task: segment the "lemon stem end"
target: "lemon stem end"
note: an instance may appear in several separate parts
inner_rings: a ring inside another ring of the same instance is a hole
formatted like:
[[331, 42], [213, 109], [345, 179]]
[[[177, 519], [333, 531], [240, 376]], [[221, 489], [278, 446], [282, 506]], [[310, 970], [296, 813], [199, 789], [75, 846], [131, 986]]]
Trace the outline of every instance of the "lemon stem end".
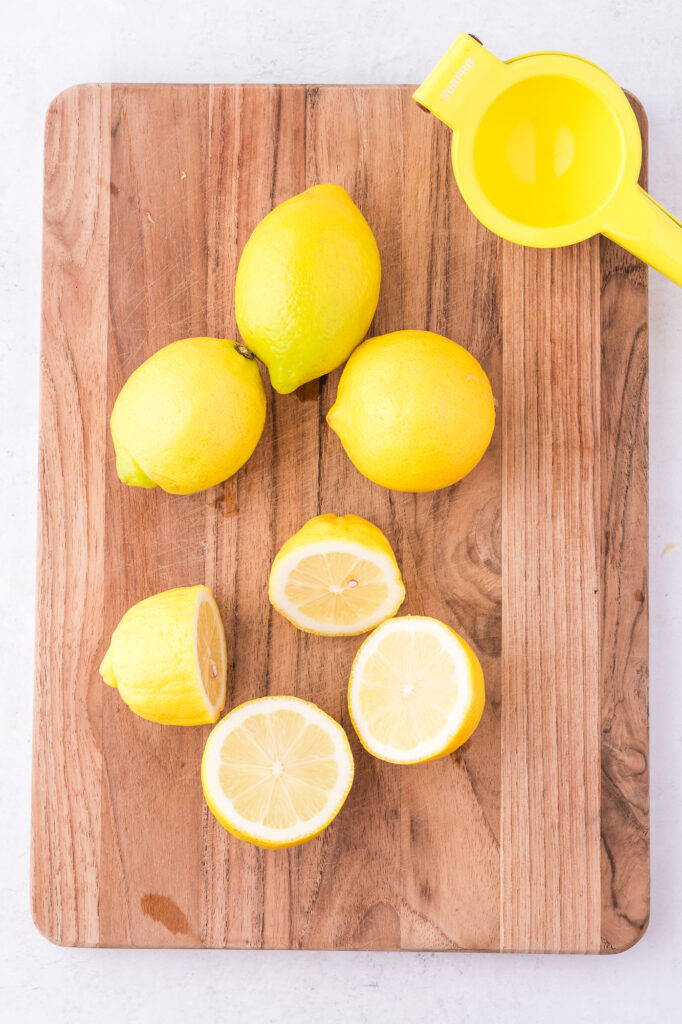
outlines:
[[119, 479], [124, 483], [130, 486], [134, 486], [151, 489], [157, 486], [143, 471], [140, 467], [124, 448], [115, 445], [116, 453], [116, 468]]
[[117, 681], [113, 671], [113, 668], [111, 660], [111, 648], [109, 648], [104, 657], [100, 666], [99, 671], [106, 684], [116, 689], [117, 687]]

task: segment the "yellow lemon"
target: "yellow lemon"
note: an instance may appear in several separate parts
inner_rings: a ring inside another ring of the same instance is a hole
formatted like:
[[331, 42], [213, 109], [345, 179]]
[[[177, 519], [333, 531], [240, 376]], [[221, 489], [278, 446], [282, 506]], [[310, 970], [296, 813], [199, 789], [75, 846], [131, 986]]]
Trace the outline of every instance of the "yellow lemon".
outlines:
[[165, 591], [141, 601], [127, 611], [114, 631], [109, 648], [100, 667], [100, 673], [108, 685], [118, 689], [120, 696], [133, 712], [143, 718], [162, 724], [189, 726], [215, 722], [225, 703], [227, 662], [224, 630], [218, 609], [209, 589], [203, 585]]
[[393, 763], [408, 764], [432, 760], [449, 754], [469, 738], [480, 721], [485, 701], [483, 673], [478, 659], [467, 643], [449, 627], [436, 619], [418, 616], [406, 616], [386, 620], [362, 644], [354, 661], [349, 682], [348, 701], [351, 719], [362, 744], [374, 756]]
[[256, 227], [245, 246], [238, 267], [235, 288], [235, 307], [238, 327], [247, 346], [267, 365], [274, 390], [285, 394], [339, 366], [366, 334], [377, 305], [381, 273], [379, 252], [370, 227], [345, 190], [331, 183], [313, 187], [275, 207]]
[[201, 771], [204, 794], [209, 807], [223, 827], [240, 839], [265, 848], [281, 848], [300, 844], [313, 838], [325, 829], [339, 812], [352, 785], [354, 770], [353, 758], [346, 734], [340, 725], [314, 704], [289, 696], [271, 696], [250, 701], [239, 706], [222, 719], [210, 734], [204, 752]]
[[480, 461], [491, 439], [495, 421], [495, 404], [489, 381], [478, 361], [462, 346], [439, 335], [425, 331], [405, 330], [369, 339], [353, 352], [340, 379], [336, 401], [326, 417], [356, 468], [373, 482], [392, 489], [412, 492], [431, 491], [451, 485], [466, 475]]
[[360, 634], [367, 631], [396, 612], [405, 598], [405, 590], [395, 556], [387, 539], [380, 529], [365, 519], [351, 514], [343, 516], [325, 514], [311, 519], [282, 546], [273, 563], [269, 583], [269, 598], [274, 607], [301, 630], [331, 636]]
[[123, 483], [150, 488], [158, 486], [171, 493], [189, 494], [214, 486], [231, 476], [247, 461], [260, 439], [266, 416], [265, 393], [256, 361], [232, 341], [213, 338], [190, 338], [170, 343], [146, 360], [127, 380], [116, 400], [111, 417], [111, 430], [116, 456], [117, 472]]

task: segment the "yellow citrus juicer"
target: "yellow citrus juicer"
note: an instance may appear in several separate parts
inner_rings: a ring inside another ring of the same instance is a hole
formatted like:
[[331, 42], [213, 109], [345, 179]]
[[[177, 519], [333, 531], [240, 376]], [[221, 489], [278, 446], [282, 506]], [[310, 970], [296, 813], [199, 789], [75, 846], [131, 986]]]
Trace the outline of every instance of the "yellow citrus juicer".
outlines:
[[458, 186], [467, 204], [479, 220], [495, 233], [515, 243], [542, 248], [574, 244], [601, 232], [682, 286], [682, 225], [637, 184], [643, 151], [637, 120], [624, 92], [604, 70], [582, 58], [558, 52], [531, 53], [504, 62], [495, 57], [472, 35], [461, 34], [414, 95], [415, 101], [453, 129], [452, 161]]

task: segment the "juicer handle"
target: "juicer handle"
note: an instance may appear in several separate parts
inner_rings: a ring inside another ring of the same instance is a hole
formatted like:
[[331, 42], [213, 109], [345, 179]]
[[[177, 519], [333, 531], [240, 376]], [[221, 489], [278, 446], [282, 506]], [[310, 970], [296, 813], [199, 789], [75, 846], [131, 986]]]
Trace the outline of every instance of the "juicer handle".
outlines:
[[603, 234], [682, 287], [682, 224], [651, 197], [638, 184], [618, 195], [606, 211], [606, 223], [602, 230]]
[[413, 98], [419, 106], [433, 114], [455, 131], [460, 131], [470, 123], [476, 123], [478, 109], [485, 107], [490, 98], [504, 87], [508, 66], [492, 54], [474, 37], [466, 33], [461, 33], [444, 56], [414, 94]]

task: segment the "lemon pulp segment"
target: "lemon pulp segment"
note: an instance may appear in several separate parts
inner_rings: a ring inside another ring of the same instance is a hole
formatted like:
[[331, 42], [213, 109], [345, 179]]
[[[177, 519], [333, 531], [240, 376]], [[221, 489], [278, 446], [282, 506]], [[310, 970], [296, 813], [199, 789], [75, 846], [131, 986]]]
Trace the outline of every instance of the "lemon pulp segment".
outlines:
[[327, 514], [312, 519], [284, 545], [274, 560], [270, 576], [269, 594], [272, 604], [299, 629], [326, 635], [352, 635], [367, 631], [397, 611], [405, 596], [405, 590], [395, 557], [386, 537], [373, 523], [356, 516]]
[[351, 718], [361, 741], [369, 752], [382, 759], [396, 763], [415, 763], [436, 758], [451, 752], [468, 739], [479, 722], [484, 707], [484, 681], [480, 663], [467, 643], [446, 625], [434, 619], [418, 616], [405, 616], [389, 620], [377, 628], [362, 645], [352, 666], [348, 697]]
[[226, 666], [226, 643], [221, 619], [215, 602], [209, 592], [202, 592], [197, 603], [197, 614], [195, 635], [196, 639], [196, 655], [198, 672], [203, 685], [209, 708], [221, 710], [225, 700]]
[[224, 827], [240, 838], [260, 846], [273, 848], [298, 844], [314, 837], [333, 820], [345, 800], [353, 780], [353, 759], [345, 732], [341, 726], [315, 705], [295, 697], [274, 696], [257, 699], [238, 706], [217, 724], [209, 737], [202, 762], [202, 782], [209, 807]]

